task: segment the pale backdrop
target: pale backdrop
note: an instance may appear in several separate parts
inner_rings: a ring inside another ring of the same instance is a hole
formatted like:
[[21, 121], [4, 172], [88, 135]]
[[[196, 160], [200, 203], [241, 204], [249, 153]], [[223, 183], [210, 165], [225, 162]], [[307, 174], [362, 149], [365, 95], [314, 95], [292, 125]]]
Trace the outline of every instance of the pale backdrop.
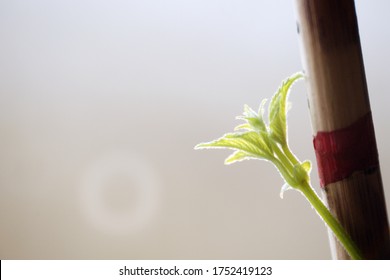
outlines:
[[[299, 46], [297, 37], [293, 1], [183, 0], [43, 1], [0, 0], [0, 259], [330, 259], [327, 233], [323, 224], [303, 197], [296, 192], [287, 192], [283, 201], [279, 196], [282, 180], [274, 167], [262, 161], [248, 161], [230, 166], [222, 165], [228, 151], [193, 151], [194, 145], [201, 141], [210, 140], [231, 130], [237, 123], [235, 116], [240, 114], [244, 103], [257, 107], [261, 99], [271, 96], [285, 77], [301, 69]], [[361, 1], [357, 5], [362, 44], [387, 201], [389, 206], [390, 143], [388, 73], [390, 41], [389, 1]], [[293, 106], [289, 118], [290, 144], [300, 158], [314, 160], [311, 131], [304, 82], [293, 88], [291, 99]], [[318, 180], [314, 178], [313, 183], [318, 190]]]

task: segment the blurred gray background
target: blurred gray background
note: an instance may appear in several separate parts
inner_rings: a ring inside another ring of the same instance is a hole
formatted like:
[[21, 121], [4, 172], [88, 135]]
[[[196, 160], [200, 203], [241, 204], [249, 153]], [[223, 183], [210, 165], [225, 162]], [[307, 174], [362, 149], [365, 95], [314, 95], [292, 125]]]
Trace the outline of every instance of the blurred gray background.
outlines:
[[[229, 166], [222, 165], [228, 151], [194, 151], [193, 147], [199, 142], [213, 139], [233, 129], [245, 103], [256, 108], [262, 98], [270, 98], [283, 79], [301, 69], [299, 45], [296, 30], [294, 4], [291, 0], [266, 1], [210, 0], [125, 0], [101, 1], [91, 0], [43, 1], [0, 0], [0, 259], [291, 259], [329, 259], [330, 255], [326, 228], [307, 202], [298, 192], [288, 191], [281, 200], [279, 194], [283, 181], [274, 167], [264, 161], [247, 161]], [[389, 207], [390, 143], [388, 77], [390, 39], [389, 17], [390, 1], [356, 1], [364, 58], [387, 201]], [[309, 114], [307, 107], [305, 86], [302, 82], [293, 87], [291, 98], [293, 106], [289, 116], [290, 145], [300, 159], [314, 159]], [[313, 184], [318, 191], [317, 171], [314, 164]]]

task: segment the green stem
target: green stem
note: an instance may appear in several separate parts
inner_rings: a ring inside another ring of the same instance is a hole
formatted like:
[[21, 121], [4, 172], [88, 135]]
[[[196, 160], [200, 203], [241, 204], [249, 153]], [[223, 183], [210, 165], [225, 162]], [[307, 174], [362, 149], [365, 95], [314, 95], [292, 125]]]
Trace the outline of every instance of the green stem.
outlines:
[[292, 185], [296, 182], [291, 179], [293, 178], [292, 176], [282, 163], [277, 159], [276, 158], [271, 160], [273, 164], [277, 167], [277, 169], [280, 173], [285, 181], [291, 186]]
[[287, 144], [283, 144], [285, 145], [282, 145], [282, 149], [285, 154], [288, 158], [293, 164], [294, 165], [298, 164], [299, 162], [295, 155], [292, 153]]
[[[280, 161], [285, 167], [288, 170], [292, 171], [294, 168], [294, 166], [288, 157], [281, 151], [279, 147], [276, 143], [272, 142], [271, 145], [273, 150], [277, 157]], [[292, 173], [291, 176], [293, 175]]]
[[354, 242], [349, 235], [337, 220], [330, 212], [315, 192], [311, 186], [307, 182], [301, 186], [300, 190], [309, 201], [323, 220], [328, 225], [335, 235], [340, 242], [351, 257], [353, 259], [363, 259], [362, 254]]
[[[362, 259], [363, 257], [360, 251], [349, 235], [337, 220], [330, 212], [315, 192], [308, 182], [304, 181], [300, 182], [297, 187], [304, 195], [312, 205], [317, 212], [324, 221], [329, 227], [351, 257], [353, 259]], [[287, 144], [281, 146], [283, 153], [275, 143], [273, 146], [273, 150], [280, 160], [285, 169], [291, 170], [292, 166], [298, 164], [299, 162], [295, 156], [290, 150]], [[286, 172], [287, 174], [291, 176], [290, 172]], [[290, 182], [286, 182], [292, 186]]]
[[276, 161], [273, 161], [281, 173], [286, 182], [291, 186], [297, 186], [298, 183], [295, 178], [293, 173], [291, 173], [294, 169], [294, 167], [288, 158], [285, 156], [276, 143], [271, 142], [271, 145], [274, 152], [276, 156], [277, 156]]

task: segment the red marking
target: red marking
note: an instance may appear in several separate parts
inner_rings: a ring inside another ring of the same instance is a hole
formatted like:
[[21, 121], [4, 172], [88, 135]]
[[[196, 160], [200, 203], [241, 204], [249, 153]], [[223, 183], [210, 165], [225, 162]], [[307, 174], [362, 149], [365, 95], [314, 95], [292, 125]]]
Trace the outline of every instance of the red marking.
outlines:
[[313, 141], [314, 147], [316, 154], [321, 187], [323, 188], [327, 185], [345, 179], [357, 171], [362, 171], [379, 166], [378, 155], [371, 113], [368, 113], [353, 124], [345, 128], [329, 132], [318, 132]]

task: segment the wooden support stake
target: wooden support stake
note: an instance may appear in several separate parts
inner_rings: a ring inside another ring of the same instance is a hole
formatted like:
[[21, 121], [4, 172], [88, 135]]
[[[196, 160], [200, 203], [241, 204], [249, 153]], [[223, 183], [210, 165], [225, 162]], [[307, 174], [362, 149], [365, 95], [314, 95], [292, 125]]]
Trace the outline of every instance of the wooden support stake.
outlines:
[[[301, 43], [304, 64], [304, 68], [308, 83], [308, 97], [314, 136], [319, 132], [332, 132], [349, 127], [368, 115], [372, 123], [369, 100], [361, 49], [354, 0], [295, 0], [298, 14], [298, 31]], [[367, 259], [385, 259], [390, 257], [390, 234], [379, 164], [375, 167], [358, 170], [336, 182], [329, 183], [323, 187], [329, 208], [349, 233]], [[349, 259], [348, 255], [337, 241], [335, 254], [338, 259]], [[367, 137], [363, 134], [359, 137]]]

